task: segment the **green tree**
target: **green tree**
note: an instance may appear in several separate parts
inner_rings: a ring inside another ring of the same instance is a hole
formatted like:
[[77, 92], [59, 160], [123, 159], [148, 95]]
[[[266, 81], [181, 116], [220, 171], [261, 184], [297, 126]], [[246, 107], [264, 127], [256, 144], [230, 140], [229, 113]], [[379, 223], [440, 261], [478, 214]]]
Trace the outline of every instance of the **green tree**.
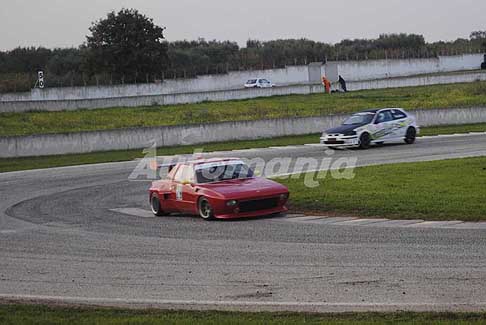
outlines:
[[470, 34], [470, 39], [473, 40], [485, 40], [486, 38], [486, 31], [475, 31]]
[[168, 47], [164, 39], [164, 28], [154, 24], [153, 20], [133, 9], [123, 9], [117, 13], [110, 12], [107, 17], [96, 22], [90, 27], [91, 35], [87, 36], [86, 51], [86, 68], [90, 74], [97, 74], [101, 73], [110, 74], [116, 78], [121, 78], [128, 82], [145, 80], [146, 76], [159, 75], [167, 65], [168, 57], [167, 53]]

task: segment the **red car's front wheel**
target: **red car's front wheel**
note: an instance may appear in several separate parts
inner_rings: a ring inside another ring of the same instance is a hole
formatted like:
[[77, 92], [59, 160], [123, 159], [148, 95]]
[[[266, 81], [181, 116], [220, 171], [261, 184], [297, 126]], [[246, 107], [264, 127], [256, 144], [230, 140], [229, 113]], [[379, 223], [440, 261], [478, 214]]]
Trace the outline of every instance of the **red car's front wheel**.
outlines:
[[204, 219], [206, 220], [210, 220], [214, 218], [214, 212], [209, 202], [206, 198], [202, 197], [199, 200], [198, 204], [198, 208], [200, 216]]
[[164, 216], [165, 214], [162, 208], [159, 197], [158, 197], [157, 193], [153, 193], [150, 200], [151, 209], [154, 215], [159, 216]]

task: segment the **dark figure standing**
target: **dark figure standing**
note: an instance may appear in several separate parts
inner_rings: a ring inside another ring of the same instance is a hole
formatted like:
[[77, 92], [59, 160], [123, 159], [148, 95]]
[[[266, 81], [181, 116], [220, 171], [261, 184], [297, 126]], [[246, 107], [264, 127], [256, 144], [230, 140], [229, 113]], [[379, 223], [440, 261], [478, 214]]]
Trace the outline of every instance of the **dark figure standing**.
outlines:
[[343, 91], [346, 92], [347, 92], [347, 88], [346, 81], [341, 77], [343, 76], [339, 76], [339, 82]]

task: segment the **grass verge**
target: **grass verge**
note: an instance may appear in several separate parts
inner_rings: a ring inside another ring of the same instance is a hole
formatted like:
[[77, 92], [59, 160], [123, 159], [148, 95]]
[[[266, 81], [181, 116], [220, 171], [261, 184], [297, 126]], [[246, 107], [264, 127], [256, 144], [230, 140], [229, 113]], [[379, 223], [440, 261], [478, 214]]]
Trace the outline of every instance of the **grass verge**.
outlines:
[[406, 109], [427, 108], [440, 108], [482, 106], [486, 106], [486, 82], [477, 82], [461, 84], [443, 85], [360, 91], [343, 94], [327, 95], [323, 94], [282, 96], [222, 102], [209, 102], [183, 105], [104, 109], [50, 112], [0, 113], [0, 136], [23, 135], [117, 129], [122, 128], [193, 124], [229, 121], [254, 120], [269, 118], [300, 117], [326, 115], [340, 113], [348, 113], [368, 108], [401, 107]]
[[357, 168], [353, 179], [347, 180], [334, 178], [329, 174], [321, 181], [319, 186], [315, 188], [309, 188], [304, 185], [302, 174], [298, 179], [278, 180], [289, 188], [291, 193], [290, 206], [292, 210], [305, 212], [327, 212], [372, 217], [376, 216], [397, 219], [453, 220], [474, 221], [486, 220], [486, 186], [486, 157], [460, 159], [415, 163], [407, 163]]
[[480, 123], [476, 124], [454, 125], [437, 126], [427, 127], [421, 129], [421, 136], [432, 136], [441, 134], [445, 135], [446, 134], [462, 133], [475, 132], [486, 132], [486, 123]]
[[[130, 150], [112, 151], [65, 155], [33, 157], [17, 158], [6, 158], [0, 159], [0, 173], [4, 172], [46, 168], [101, 163], [127, 161], [143, 157], [142, 149]], [[307, 135], [282, 137], [267, 139], [240, 141], [235, 141], [197, 145], [170, 147], [158, 148], [158, 155], [191, 154], [196, 149], [204, 148], [204, 152], [235, 150], [253, 148], [262, 148], [272, 146], [299, 145], [318, 142], [319, 134], [311, 134]], [[475, 132], [486, 132], [486, 123], [481, 124], [459, 125], [421, 128], [422, 135], [430, 135], [460, 133]]]
[[172, 311], [150, 310], [129, 310], [102, 308], [75, 308], [20, 305], [0, 305], [0, 323], [6, 325], [21, 325], [28, 324], [47, 325], [68, 324], [73, 325], [96, 324], [200, 324], [277, 324], [281, 325], [288, 324], [327, 324], [331, 325], [360, 324], [469, 324], [486, 324], [486, 314], [482, 313], [415, 313], [409, 312], [387, 313], [358, 313], [324, 314], [286, 313], [258, 313], [199, 311]]

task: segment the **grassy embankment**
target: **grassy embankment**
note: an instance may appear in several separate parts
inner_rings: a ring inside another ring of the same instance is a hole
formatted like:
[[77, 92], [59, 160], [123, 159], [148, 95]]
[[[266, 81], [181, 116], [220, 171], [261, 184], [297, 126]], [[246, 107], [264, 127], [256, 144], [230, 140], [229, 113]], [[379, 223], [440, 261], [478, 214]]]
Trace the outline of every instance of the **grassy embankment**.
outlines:
[[424, 108], [446, 108], [457, 107], [486, 106], [486, 82], [461, 84], [359, 91], [343, 94], [335, 94], [331, 96], [323, 94], [282, 96], [223, 102], [210, 102], [184, 105], [129, 108], [121, 108], [52, 112], [0, 113], [0, 136], [40, 134], [115, 129], [133, 127], [143, 127], [248, 120], [253, 120], [269, 118], [300, 117], [326, 115], [340, 113], [348, 113], [367, 108], [398, 107], [409, 109]]
[[459, 220], [468, 221], [486, 221], [486, 157], [475, 158], [457, 159], [430, 162], [408, 163], [364, 167], [355, 169], [355, 176], [352, 180], [334, 179], [329, 173], [317, 188], [307, 188], [303, 181], [304, 175], [297, 179], [278, 180], [289, 187], [291, 193], [290, 210], [309, 213], [316, 212], [320, 214], [326, 213], [364, 217], [383, 217], [393, 219]]
[[115, 324], [119, 325], [128, 324], [212, 324], [266, 324], [270, 325], [301, 324], [355, 325], [368, 324], [435, 324], [439, 325], [486, 324], [486, 314], [482, 313], [413, 313], [409, 312], [387, 313], [355, 313], [333, 314], [287, 313], [259, 313], [200, 311], [173, 311], [151, 310], [128, 310], [104, 308], [77, 308], [36, 306], [26, 305], [0, 305], [0, 323], [4, 325], [24, 325], [28, 324], [45, 325], [56, 325]]

